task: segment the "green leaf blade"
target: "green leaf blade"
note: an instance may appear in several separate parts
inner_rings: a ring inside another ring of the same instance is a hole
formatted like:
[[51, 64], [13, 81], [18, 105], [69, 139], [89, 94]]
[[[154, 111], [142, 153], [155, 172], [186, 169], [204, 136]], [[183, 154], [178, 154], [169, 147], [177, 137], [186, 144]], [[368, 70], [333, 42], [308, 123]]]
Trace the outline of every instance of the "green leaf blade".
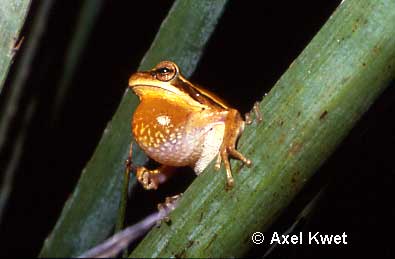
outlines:
[[4, 83], [8, 74], [9, 69], [13, 61], [15, 53], [14, 47], [18, 42], [20, 30], [21, 30], [28, 12], [30, 5], [31, 1], [27, 0], [16, 0], [12, 1], [4, 0], [0, 0], [0, 94]]

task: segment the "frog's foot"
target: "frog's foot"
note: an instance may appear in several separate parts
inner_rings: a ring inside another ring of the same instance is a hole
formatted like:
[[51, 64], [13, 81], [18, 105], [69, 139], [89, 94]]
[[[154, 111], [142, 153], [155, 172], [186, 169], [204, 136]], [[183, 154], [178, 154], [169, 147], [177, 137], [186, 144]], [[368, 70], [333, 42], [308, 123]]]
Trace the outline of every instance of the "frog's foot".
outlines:
[[221, 166], [221, 162], [223, 161], [225, 167], [227, 178], [227, 186], [230, 190], [234, 185], [234, 180], [232, 174], [229, 158], [230, 156], [241, 161], [248, 166], [251, 166], [252, 162], [248, 159], [242, 154], [236, 150], [236, 143], [238, 138], [242, 132], [244, 128], [244, 122], [241, 117], [237, 110], [231, 109], [226, 119], [225, 125], [226, 125], [225, 133], [223, 141], [219, 151], [215, 165], [215, 169], [219, 170]]
[[136, 177], [137, 179], [142, 185], [146, 190], [156, 190], [158, 187], [158, 185], [164, 183], [172, 174], [174, 170], [174, 167], [172, 167], [163, 165], [158, 168], [159, 169], [150, 170], [145, 167], [141, 166], [136, 168]]
[[159, 170], [157, 169], [153, 170], [149, 170], [144, 167], [138, 167], [136, 171], [136, 177], [137, 179], [142, 185], [146, 190], [152, 189], [156, 190], [158, 187], [159, 181], [158, 183], [157, 175], [159, 174]]
[[182, 197], [182, 193], [180, 193], [180, 194], [169, 197], [166, 197], [165, 202], [163, 203], [159, 203], [157, 206], [159, 213], [161, 213], [163, 216], [162, 220], [160, 220], [157, 222], [157, 226], [159, 226], [162, 221], [169, 222], [170, 222], [170, 217], [169, 219], [168, 214], [176, 208], [181, 197]]
[[251, 114], [254, 113], [255, 115], [255, 119], [257, 122], [258, 123], [262, 121], [263, 120], [261, 112], [259, 106], [259, 102], [255, 102], [251, 111], [245, 114], [245, 123], [248, 125], [252, 124], [253, 120], [251, 117]]
[[249, 167], [252, 165], [252, 161], [248, 159], [242, 154], [233, 147], [221, 147], [220, 151], [217, 157], [217, 160], [215, 164], [215, 170], [219, 170], [221, 166], [221, 162], [223, 161], [225, 167], [227, 179], [227, 187], [231, 189], [234, 185], [234, 178], [233, 178], [229, 159], [229, 155], [232, 157], [242, 161], [243, 163]]

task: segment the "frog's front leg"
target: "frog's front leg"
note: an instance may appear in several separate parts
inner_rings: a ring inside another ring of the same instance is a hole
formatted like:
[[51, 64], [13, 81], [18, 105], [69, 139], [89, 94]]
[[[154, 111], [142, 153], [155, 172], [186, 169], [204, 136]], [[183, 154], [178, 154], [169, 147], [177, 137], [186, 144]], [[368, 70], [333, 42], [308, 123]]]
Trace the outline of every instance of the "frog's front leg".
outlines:
[[163, 165], [158, 168], [153, 170], [150, 170], [143, 166], [139, 167], [136, 168], [136, 176], [137, 180], [141, 183], [144, 188], [148, 190], [152, 189], [156, 190], [158, 187], [158, 185], [164, 183], [171, 175], [174, 171], [174, 167], [172, 167], [165, 165]]
[[220, 148], [215, 167], [217, 170], [220, 169], [221, 163], [223, 160], [225, 168], [227, 177], [227, 187], [232, 188], [234, 184], [234, 180], [232, 175], [231, 168], [229, 160], [229, 156], [237, 159], [241, 161], [248, 166], [252, 164], [251, 160], [247, 159], [243, 154], [236, 150], [236, 144], [238, 137], [243, 133], [245, 123], [241, 117], [240, 113], [234, 109], [229, 109], [228, 113], [225, 120], [225, 132], [222, 144]]

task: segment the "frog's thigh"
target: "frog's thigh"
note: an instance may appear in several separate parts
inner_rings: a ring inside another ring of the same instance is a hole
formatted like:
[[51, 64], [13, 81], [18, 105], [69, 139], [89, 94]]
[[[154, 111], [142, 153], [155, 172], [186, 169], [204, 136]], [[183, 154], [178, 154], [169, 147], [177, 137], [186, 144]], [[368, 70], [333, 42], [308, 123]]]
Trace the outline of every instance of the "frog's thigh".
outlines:
[[199, 158], [194, 167], [194, 171], [199, 175], [208, 165], [214, 158], [218, 153], [221, 145], [222, 144], [225, 131], [225, 124], [221, 123], [220, 124], [216, 124], [212, 126], [208, 132], [205, 135], [202, 147], [202, 152]]

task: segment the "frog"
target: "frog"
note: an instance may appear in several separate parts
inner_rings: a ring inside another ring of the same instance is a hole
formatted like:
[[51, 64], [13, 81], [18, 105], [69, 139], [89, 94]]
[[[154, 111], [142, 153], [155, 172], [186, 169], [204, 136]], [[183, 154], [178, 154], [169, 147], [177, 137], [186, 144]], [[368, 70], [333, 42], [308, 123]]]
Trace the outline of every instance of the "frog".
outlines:
[[[149, 169], [144, 166], [136, 166], [136, 178], [146, 190], [157, 189], [159, 185], [166, 181], [174, 168], [188, 166], [192, 168], [196, 174], [200, 175], [211, 162], [216, 159], [214, 167], [218, 171], [224, 164], [226, 175], [226, 187], [231, 189], [234, 185], [234, 180], [231, 169], [230, 158], [239, 160], [250, 168], [253, 162], [236, 149], [237, 142], [244, 130], [246, 124], [252, 124], [251, 112], [247, 113], [244, 120], [238, 110], [230, 106], [218, 96], [204, 88], [187, 80], [182, 74], [178, 65], [171, 61], [162, 61], [149, 71], [139, 71], [132, 74], [129, 79], [129, 87], [138, 97], [140, 101], [134, 112], [131, 123], [132, 134], [136, 142], [149, 157], [161, 165], [155, 169]], [[253, 107], [258, 123], [262, 120], [257, 101]]]

